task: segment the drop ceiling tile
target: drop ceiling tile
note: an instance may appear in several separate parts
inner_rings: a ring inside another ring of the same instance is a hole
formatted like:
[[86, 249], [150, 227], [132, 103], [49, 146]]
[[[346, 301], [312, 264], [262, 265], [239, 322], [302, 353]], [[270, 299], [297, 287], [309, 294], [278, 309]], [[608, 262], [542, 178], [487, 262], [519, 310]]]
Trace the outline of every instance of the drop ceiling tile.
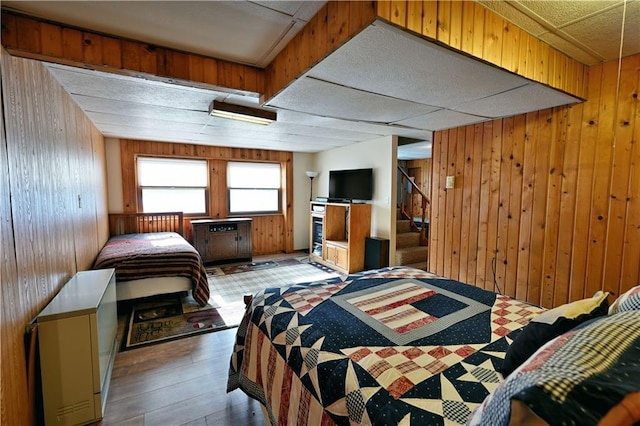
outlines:
[[139, 103], [98, 98], [81, 95], [73, 95], [73, 98], [80, 107], [88, 113], [95, 112], [107, 114], [117, 112], [122, 115], [132, 117], [149, 118], [153, 118], [162, 120], [204, 125], [211, 119], [210, 115], [206, 112], [181, 109]]
[[270, 106], [302, 112], [321, 116], [384, 124], [405, 118], [428, 113], [438, 108], [355, 89], [307, 77], [298, 79], [284, 90], [266, 103]]
[[547, 30], [545, 27], [516, 7], [514, 5], [518, 3], [514, 1], [479, 0], [478, 2], [490, 10], [499, 15], [508, 21], [515, 24], [528, 33], [537, 36]]
[[115, 125], [119, 125], [127, 127], [138, 127], [142, 129], [155, 129], [156, 132], [161, 133], [167, 130], [177, 130], [189, 133], [198, 133], [205, 127], [200, 124], [185, 123], [178, 121], [170, 121], [153, 118], [135, 117], [123, 114], [111, 113], [89, 112], [87, 114], [93, 123], [99, 128], [103, 125], [108, 124]]
[[376, 21], [310, 70], [308, 75], [321, 80], [330, 81], [343, 86], [433, 106], [445, 107], [459, 103], [481, 98], [523, 85], [527, 80], [513, 74], [479, 62], [435, 44], [408, 34], [388, 24]]
[[138, 78], [121, 76], [97, 71], [85, 70], [80, 70], [76, 68], [55, 66], [48, 67], [52, 74], [70, 94], [81, 94], [85, 96], [154, 105], [182, 109], [207, 112], [212, 100], [220, 96], [228, 96], [224, 93], [197, 88], [177, 85]]
[[[579, 22], [561, 28], [565, 33], [587, 45], [607, 60], [617, 59], [619, 55], [620, 39], [622, 32], [622, 26], [623, 6], [618, 6]], [[640, 1], [627, 2], [627, 7], [625, 15], [625, 30], [624, 34], [623, 57], [640, 51]], [[597, 31], [604, 28], [611, 29], [606, 31]]]
[[463, 126], [474, 123], [488, 120], [489, 118], [470, 115], [455, 111], [447, 110], [440, 110], [435, 112], [396, 123], [395, 124], [407, 126], [427, 128], [434, 131]]
[[406, 160], [427, 158], [431, 158], [432, 154], [432, 142], [421, 142], [419, 143], [410, 144], [406, 145], [398, 146], [397, 152], [398, 160]]
[[[579, 102], [580, 100], [537, 83], [532, 83], [526, 86], [480, 100], [474, 101], [455, 107], [455, 110], [466, 113], [494, 118], [509, 116]], [[527, 99], [526, 103], [522, 103], [522, 99]]]
[[561, 27], [568, 23], [581, 20], [588, 16], [607, 9], [622, 2], [619, 0], [596, 1], [592, 0], [585, 1], [549, 0], [542, 1], [536, 0], [518, 0], [513, 3], [521, 6], [550, 23], [554, 27]]
[[556, 49], [568, 56], [586, 65], [593, 65], [601, 62], [605, 59], [590, 47], [575, 40], [567, 34], [562, 34], [562, 36], [552, 32], [548, 32], [540, 35], [539, 38], [543, 41], [551, 45], [555, 46]]

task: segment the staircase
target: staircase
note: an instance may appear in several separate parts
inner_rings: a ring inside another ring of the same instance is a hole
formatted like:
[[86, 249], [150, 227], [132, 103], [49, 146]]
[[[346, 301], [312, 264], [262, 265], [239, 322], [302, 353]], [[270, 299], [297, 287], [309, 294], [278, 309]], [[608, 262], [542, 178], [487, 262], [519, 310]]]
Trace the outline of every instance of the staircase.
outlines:
[[[425, 194], [421, 191], [402, 168], [398, 165], [401, 192], [400, 201], [396, 216], [396, 255], [395, 264], [409, 266], [419, 269], [426, 270], [428, 257], [427, 232], [427, 226], [426, 212], [429, 201]], [[419, 213], [421, 221], [419, 226], [413, 220]], [[419, 201], [419, 208], [415, 208], [414, 197]]]
[[[425, 270], [427, 269], [428, 250], [428, 246], [424, 245], [420, 245], [420, 232], [411, 229], [410, 219], [398, 219], [396, 222], [396, 265], [403, 265]], [[401, 218], [400, 209], [398, 209], [398, 218]]]

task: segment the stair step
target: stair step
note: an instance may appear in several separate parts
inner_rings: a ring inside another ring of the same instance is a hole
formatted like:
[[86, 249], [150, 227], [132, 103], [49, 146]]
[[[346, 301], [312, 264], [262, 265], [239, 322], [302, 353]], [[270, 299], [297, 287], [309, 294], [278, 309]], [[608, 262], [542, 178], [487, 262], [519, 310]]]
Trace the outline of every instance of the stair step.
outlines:
[[396, 234], [404, 233], [409, 232], [411, 231], [410, 222], [408, 219], [405, 220], [401, 219], [396, 221]]
[[404, 265], [405, 266], [414, 268], [426, 271], [427, 269], [427, 261], [423, 261], [425, 262], [420, 262]]
[[396, 265], [405, 265], [409, 264], [422, 262], [426, 262], [428, 253], [428, 246], [418, 246], [416, 247], [410, 247], [398, 249], [396, 251]]
[[397, 233], [396, 238], [396, 248], [398, 249], [402, 248], [420, 246], [420, 234], [415, 232], [406, 232], [404, 233]]

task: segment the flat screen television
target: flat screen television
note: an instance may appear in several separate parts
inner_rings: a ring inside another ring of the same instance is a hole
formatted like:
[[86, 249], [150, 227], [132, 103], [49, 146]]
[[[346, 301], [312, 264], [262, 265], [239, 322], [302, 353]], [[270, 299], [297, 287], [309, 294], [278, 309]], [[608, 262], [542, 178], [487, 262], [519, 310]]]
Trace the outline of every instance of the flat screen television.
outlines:
[[349, 201], [358, 200], [366, 201], [367, 200], [372, 200], [373, 196], [373, 169], [368, 168], [364, 169], [340, 170], [331, 170], [329, 176], [329, 198]]

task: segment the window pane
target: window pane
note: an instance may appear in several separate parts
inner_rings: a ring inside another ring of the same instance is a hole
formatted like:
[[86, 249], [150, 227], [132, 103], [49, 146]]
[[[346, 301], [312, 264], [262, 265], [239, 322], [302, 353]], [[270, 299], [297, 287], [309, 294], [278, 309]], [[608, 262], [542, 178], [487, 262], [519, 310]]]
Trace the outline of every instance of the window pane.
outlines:
[[146, 187], [152, 186], [175, 187], [207, 187], [208, 183], [207, 170], [207, 160], [190, 160], [159, 158], [138, 157], [137, 161], [138, 173], [138, 185]]
[[280, 168], [280, 164], [270, 163], [229, 162], [227, 168], [227, 183], [229, 188], [264, 188], [279, 189], [281, 179]]
[[205, 200], [205, 189], [166, 189], [142, 188], [142, 197], [143, 213], [150, 213], [181, 211], [186, 214], [199, 213], [206, 213]]
[[229, 193], [230, 213], [263, 212], [277, 212], [279, 208], [278, 198], [279, 196], [279, 191], [274, 189], [269, 189], [265, 190], [259, 189], [230, 189]]

